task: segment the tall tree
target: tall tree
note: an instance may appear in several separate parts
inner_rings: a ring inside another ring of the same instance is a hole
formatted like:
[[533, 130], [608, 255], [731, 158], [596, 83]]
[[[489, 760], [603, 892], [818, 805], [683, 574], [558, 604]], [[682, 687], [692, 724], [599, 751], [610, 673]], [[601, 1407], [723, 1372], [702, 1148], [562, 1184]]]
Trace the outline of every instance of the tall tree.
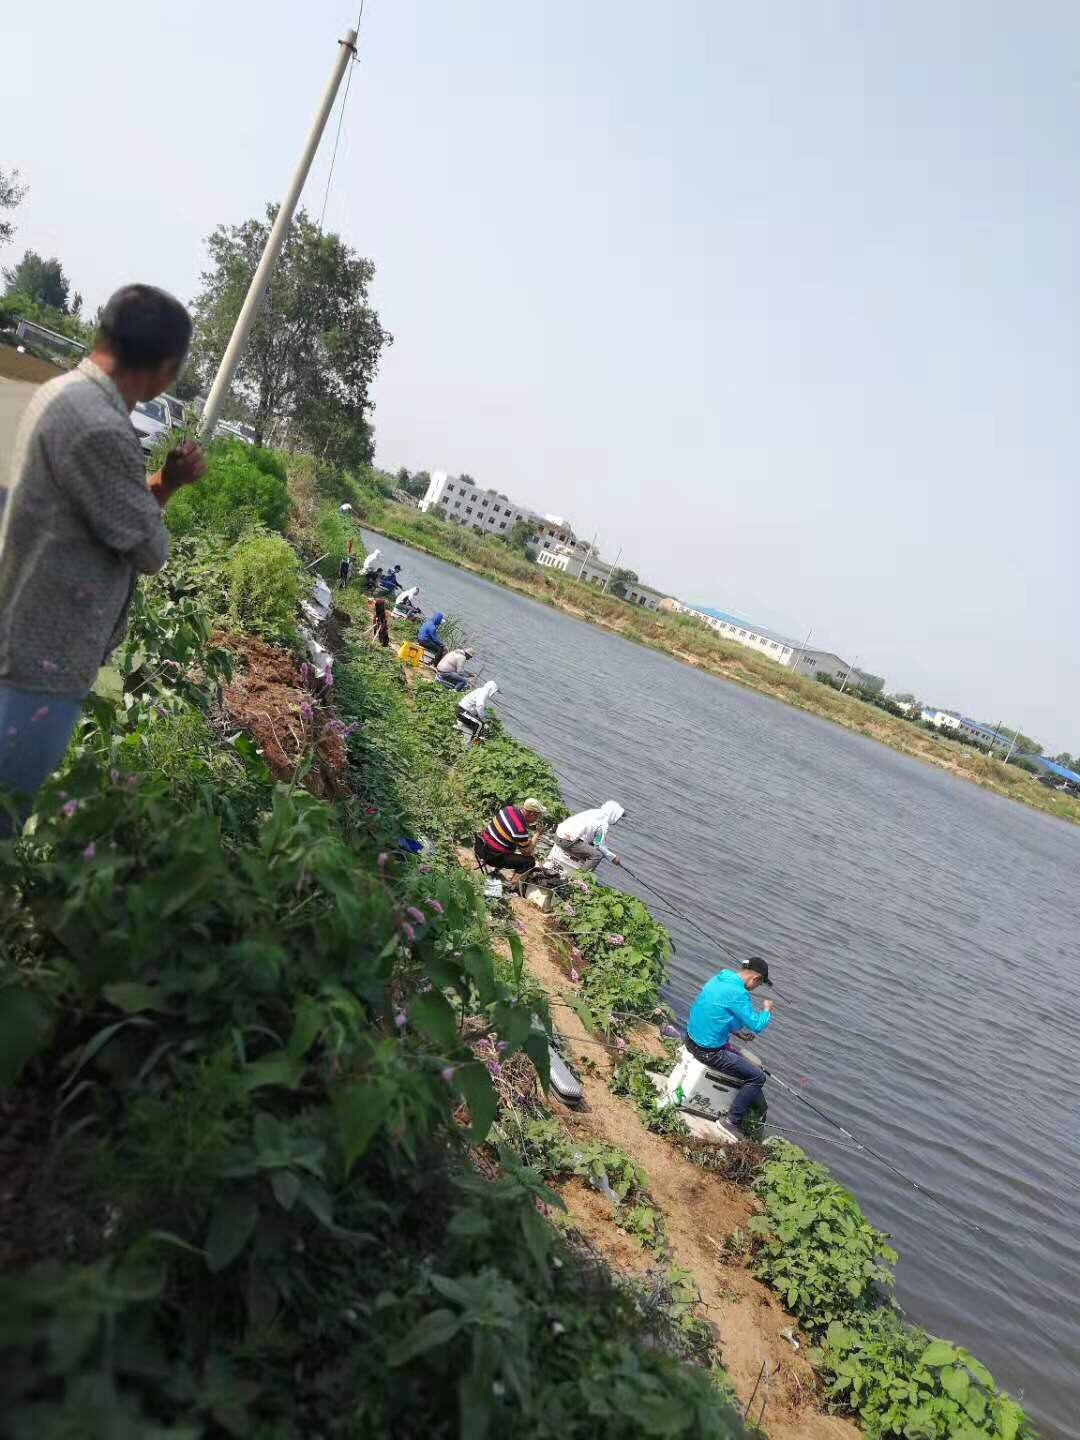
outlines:
[[[14, 210], [21, 202], [27, 192], [27, 187], [20, 183], [18, 169], [7, 172], [0, 170], [0, 210]], [[15, 226], [11, 220], [0, 220], [0, 245], [10, 242], [15, 232]]]
[[[255, 323], [234, 381], [234, 393], [249, 406], [258, 440], [272, 439], [311, 449], [316, 455], [342, 465], [370, 463], [373, 453], [369, 392], [383, 348], [393, 342], [367, 299], [375, 265], [352, 250], [338, 235], [321, 231], [301, 210], [293, 221], [264, 304]], [[251, 219], [238, 226], [219, 226], [206, 240], [211, 267], [201, 275], [203, 289], [195, 301], [194, 373], [208, 382], [224, 350], [276, 214], [276, 207], [268, 207], [265, 220]]]
[[28, 297], [36, 303], [56, 310], [68, 315], [68, 300], [70, 285], [59, 259], [54, 257], [47, 260], [28, 248], [17, 265], [4, 271], [7, 293], [19, 293]]

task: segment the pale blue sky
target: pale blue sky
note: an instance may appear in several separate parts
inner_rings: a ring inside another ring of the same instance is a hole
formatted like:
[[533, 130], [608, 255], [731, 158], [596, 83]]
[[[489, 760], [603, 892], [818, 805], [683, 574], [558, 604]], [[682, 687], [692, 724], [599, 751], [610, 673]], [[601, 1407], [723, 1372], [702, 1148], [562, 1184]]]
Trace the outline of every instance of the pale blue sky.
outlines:
[[[661, 588], [816, 640], [936, 703], [1019, 724], [1054, 748], [1080, 749], [1076, 474], [1080, 445], [1077, 257], [1080, 253], [1080, 9], [1073, 4], [689, 3], [368, 0], [327, 222], [377, 263], [376, 304], [396, 339], [377, 386], [378, 458], [387, 465], [463, 470], [540, 509], [563, 513]], [[202, 261], [201, 237], [218, 221], [240, 221], [281, 192], [349, 11], [341, 4], [118, 0], [93, 8], [66, 0], [6, 14], [0, 165], [18, 164], [33, 187], [5, 262], [27, 245], [59, 256], [92, 305], [127, 278], [154, 279], [190, 299]], [[327, 155], [322, 155], [305, 198], [318, 214]]]

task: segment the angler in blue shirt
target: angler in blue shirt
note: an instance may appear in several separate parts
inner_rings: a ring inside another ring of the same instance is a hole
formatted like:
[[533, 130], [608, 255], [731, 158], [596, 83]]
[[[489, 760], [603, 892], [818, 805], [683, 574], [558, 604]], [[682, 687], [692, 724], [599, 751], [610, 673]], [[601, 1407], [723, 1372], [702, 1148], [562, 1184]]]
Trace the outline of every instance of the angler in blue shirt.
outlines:
[[441, 611], [437, 611], [420, 625], [417, 638], [428, 656], [436, 663], [445, 655], [446, 648], [438, 634], [438, 627], [445, 617]]
[[754, 956], [738, 970], [725, 970], [714, 975], [702, 988], [690, 1009], [686, 1034], [686, 1049], [711, 1070], [744, 1081], [735, 1096], [728, 1117], [728, 1127], [742, 1134], [741, 1125], [747, 1111], [762, 1092], [766, 1077], [764, 1072], [728, 1044], [732, 1032], [745, 1029], [758, 1034], [770, 1023], [773, 1001], [767, 998], [759, 1011], [751, 1001], [751, 993], [761, 985], [771, 986], [768, 964], [762, 959]]

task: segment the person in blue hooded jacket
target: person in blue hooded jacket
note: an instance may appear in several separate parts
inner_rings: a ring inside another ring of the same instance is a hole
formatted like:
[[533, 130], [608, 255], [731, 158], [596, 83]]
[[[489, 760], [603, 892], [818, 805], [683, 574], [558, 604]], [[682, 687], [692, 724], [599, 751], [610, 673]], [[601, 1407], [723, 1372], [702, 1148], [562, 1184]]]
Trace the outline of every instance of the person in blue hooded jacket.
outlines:
[[418, 639], [426, 655], [433, 663], [437, 663], [444, 655], [446, 647], [440, 639], [438, 633], [438, 628], [444, 619], [442, 611], [437, 611], [421, 624], [418, 631]]
[[751, 993], [761, 985], [771, 986], [768, 963], [754, 956], [736, 970], [725, 970], [715, 974], [702, 988], [689, 1011], [685, 1044], [688, 1051], [711, 1070], [743, 1081], [728, 1114], [728, 1128], [742, 1135], [741, 1125], [747, 1111], [762, 1092], [766, 1077], [764, 1071], [728, 1044], [731, 1034], [742, 1028], [758, 1034], [770, 1023], [773, 1003], [771, 999], [764, 1000], [760, 1011], [751, 1002]]

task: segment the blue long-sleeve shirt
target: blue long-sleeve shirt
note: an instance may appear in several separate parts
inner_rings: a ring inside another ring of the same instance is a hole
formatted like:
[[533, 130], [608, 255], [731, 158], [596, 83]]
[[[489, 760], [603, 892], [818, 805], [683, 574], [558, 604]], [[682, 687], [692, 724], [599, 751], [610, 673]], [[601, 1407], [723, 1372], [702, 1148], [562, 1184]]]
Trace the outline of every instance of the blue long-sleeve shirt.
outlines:
[[760, 1033], [770, 1022], [771, 1012], [755, 1008], [742, 980], [737, 972], [727, 969], [716, 974], [702, 987], [689, 1012], [687, 1032], [696, 1045], [706, 1049], [720, 1048], [726, 1044], [733, 1031], [746, 1028], [754, 1033]]
[[438, 625], [441, 620], [441, 615], [437, 621], [434, 617], [430, 617], [421, 624], [418, 631], [418, 638], [421, 644], [435, 642], [439, 642]]

